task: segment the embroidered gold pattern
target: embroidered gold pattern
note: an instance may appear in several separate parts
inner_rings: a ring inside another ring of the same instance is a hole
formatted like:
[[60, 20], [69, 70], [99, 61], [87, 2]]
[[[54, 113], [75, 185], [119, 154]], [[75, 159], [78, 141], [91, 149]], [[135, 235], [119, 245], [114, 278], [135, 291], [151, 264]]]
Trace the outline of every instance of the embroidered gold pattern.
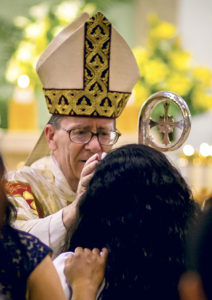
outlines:
[[[24, 182], [16, 181], [10, 181], [12, 182], [7, 182], [6, 187], [6, 189], [8, 196], [21, 197], [23, 197], [26, 202], [29, 206], [33, 214], [34, 214], [40, 217], [43, 217], [43, 212], [40, 206], [37, 202], [35, 197], [32, 191], [30, 184]], [[13, 201], [13, 198], [10, 200]]]
[[129, 93], [110, 91], [109, 88], [109, 74], [110, 52], [111, 30], [111, 23], [100, 13], [98, 13], [88, 20], [85, 24], [84, 58], [84, 89], [80, 90], [62, 89], [44, 89], [44, 92], [48, 109], [51, 114], [59, 114], [68, 115], [106, 117], [115, 118], [119, 116], [124, 108], [131, 94]]

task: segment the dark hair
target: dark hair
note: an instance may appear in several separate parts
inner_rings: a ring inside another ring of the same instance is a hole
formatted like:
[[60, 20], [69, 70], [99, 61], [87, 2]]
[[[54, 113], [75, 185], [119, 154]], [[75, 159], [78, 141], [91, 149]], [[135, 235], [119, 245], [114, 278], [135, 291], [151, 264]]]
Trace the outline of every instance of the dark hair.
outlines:
[[2, 227], [8, 224], [10, 224], [11, 220], [12, 219], [16, 217], [16, 211], [13, 205], [9, 201], [6, 195], [6, 187], [5, 189], [6, 183], [5, 174], [6, 172], [3, 160], [1, 154], [0, 156], [0, 229], [1, 231]]
[[212, 208], [209, 208], [200, 216], [198, 224], [194, 224], [194, 225], [190, 231], [188, 240], [187, 245], [187, 253], [186, 257], [187, 269], [195, 271], [200, 275], [203, 286], [207, 299], [210, 300], [212, 299], [212, 288], [211, 284], [212, 270]]
[[165, 155], [148, 146], [131, 144], [112, 151], [100, 162], [84, 196], [80, 199], [79, 210], [81, 221], [71, 241], [71, 250], [78, 246], [90, 248], [96, 247], [101, 248], [106, 246], [109, 250], [109, 254], [106, 272], [106, 286], [102, 294], [102, 299], [152, 299], [156, 294], [159, 299], [178, 299], [177, 284], [180, 276], [184, 270], [184, 242], [189, 218], [194, 215], [195, 207], [191, 192], [186, 183], [176, 168], [171, 165]]

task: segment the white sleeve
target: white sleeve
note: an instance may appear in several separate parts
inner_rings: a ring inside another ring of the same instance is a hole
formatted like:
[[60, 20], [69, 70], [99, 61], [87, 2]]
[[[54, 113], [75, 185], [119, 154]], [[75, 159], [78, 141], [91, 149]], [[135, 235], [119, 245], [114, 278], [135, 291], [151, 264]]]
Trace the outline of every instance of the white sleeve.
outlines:
[[[53, 263], [56, 269], [60, 279], [61, 284], [63, 288], [67, 300], [71, 300], [72, 296], [72, 291], [70, 286], [66, 279], [66, 277], [64, 273], [65, 262], [68, 257], [70, 254], [71, 253], [73, 254], [73, 252], [64, 252], [65, 253], [61, 253], [57, 258], [53, 260]], [[105, 286], [105, 278], [104, 278], [98, 290], [97, 297], [96, 295], [96, 300], [98, 299]]]
[[55, 259], [54, 259], [53, 263], [56, 269], [60, 279], [62, 287], [63, 287], [64, 292], [67, 299], [68, 300], [72, 299], [71, 298], [71, 288], [66, 279], [64, 272], [65, 262], [68, 257], [71, 254], [69, 253], [74, 253], [72, 252], [66, 252], [61, 254]]
[[28, 232], [40, 239], [44, 243], [52, 249], [53, 253], [53, 258], [60, 254], [63, 251], [67, 250], [69, 245], [68, 237], [69, 237], [68, 233], [63, 223], [62, 218], [62, 208], [61, 210], [53, 214], [43, 218], [37, 218], [25, 220], [18, 219], [14, 222], [14, 226], [18, 229]]
[[[55, 257], [67, 248], [66, 245], [67, 231], [63, 223], [62, 218], [62, 209], [59, 211], [51, 215], [41, 219], [37, 219], [36, 221], [29, 231], [29, 232], [37, 237], [43, 242], [50, 247], [53, 251], [53, 257]], [[31, 222], [29, 221], [24, 221], [27, 222]]]
[[17, 218], [14, 223], [14, 225], [17, 229], [25, 231], [30, 233], [34, 235], [38, 238], [44, 243], [52, 249], [53, 253], [53, 257], [55, 257], [63, 251], [68, 249], [69, 244], [68, 241], [68, 233], [63, 223], [62, 216], [63, 208], [57, 212], [43, 218], [41, 218], [36, 214], [34, 210], [30, 209], [28, 205], [25, 200], [21, 197], [8, 197], [15, 206], [17, 213]]

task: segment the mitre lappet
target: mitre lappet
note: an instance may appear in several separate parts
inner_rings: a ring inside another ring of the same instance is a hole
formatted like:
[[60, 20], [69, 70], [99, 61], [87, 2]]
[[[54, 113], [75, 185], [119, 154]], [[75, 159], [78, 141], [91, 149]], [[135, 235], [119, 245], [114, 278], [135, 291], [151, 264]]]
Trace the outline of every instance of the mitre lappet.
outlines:
[[[41, 55], [36, 65], [36, 69], [42, 84], [48, 110], [50, 114], [69, 116], [80, 116], [104, 118], [111, 118], [115, 119], [120, 116], [132, 92], [132, 90], [139, 77], [139, 70], [134, 56], [130, 48], [127, 43], [114, 27], [102, 13], [98, 12], [92, 18], [85, 12], [73, 22], [61, 31], [51, 42]], [[34, 161], [44, 156], [49, 154], [49, 149], [43, 132], [31, 154], [27, 160], [26, 165], [30, 165]]]

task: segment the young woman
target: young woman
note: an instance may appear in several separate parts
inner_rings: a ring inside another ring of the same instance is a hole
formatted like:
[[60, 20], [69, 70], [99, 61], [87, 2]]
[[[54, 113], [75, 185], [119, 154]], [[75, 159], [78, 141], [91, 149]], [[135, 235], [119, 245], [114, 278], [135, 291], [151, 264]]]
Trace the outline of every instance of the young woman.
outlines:
[[[57, 273], [54, 267], [50, 256], [52, 251], [38, 239], [28, 233], [14, 229], [10, 224], [10, 219], [15, 213], [14, 207], [9, 202], [6, 196], [5, 186], [6, 182], [4, 177], [5, 171], [4, 164], [0, 155], [0, 299], [9, 300], [20, 300], [24, 299], [31, 300], [45, 300], [49, 299], [54, 300], [65, 300], [66, 298], [64, 293]], [[87, 263], [80, 275], [74, 276], [74, 268], [67, 265], [66, 270], [67, 276], [71, 276], [71, 283], [73, 290], [73, 294], [77, 296], [78, 288], [83, 284], [85, 288], [90, 290], [90, 298], [96, 295], [91, 292], [97, 290], [99, 280], [102, 281], [103, 277], [107, 251], [103, 250], [104, 254], [100, 256], [100, 253], [94, 249], [93, 251], [82, 251], [80, 256], [82, 261]], [[94, 268], [96, 271], [96, 277], [91, 277], [89, 281], [86, 276], [91, 273]], [[78, 253], [75, 258], [78, 259]], [[89, 287], [85, 284], [89, 283]]]
[[95, 174], [91, 180], [86, 192], [79, 202], [79, 213], [81, 221], [71, 241], [71, 250], [78, 246], [91, 249], [95, 247], [101, 249], [106, 247], [109, 253], [105, 276], [105, 284], [100, 299], [106, 300], [119, 299], [125, 300], [134, 299], [161, 299], [174, 300], [179, 298], [178, 291], [178, 280], [185, 269], [184, 258], [184, 247], [189, 219], [195, 215], [196, 207], [189, 189], [185, 181], [177, 170], [167, 159], [165, 155], [152, 148], [142, 145], [126, 145], [109, 153], [98, 165]]

